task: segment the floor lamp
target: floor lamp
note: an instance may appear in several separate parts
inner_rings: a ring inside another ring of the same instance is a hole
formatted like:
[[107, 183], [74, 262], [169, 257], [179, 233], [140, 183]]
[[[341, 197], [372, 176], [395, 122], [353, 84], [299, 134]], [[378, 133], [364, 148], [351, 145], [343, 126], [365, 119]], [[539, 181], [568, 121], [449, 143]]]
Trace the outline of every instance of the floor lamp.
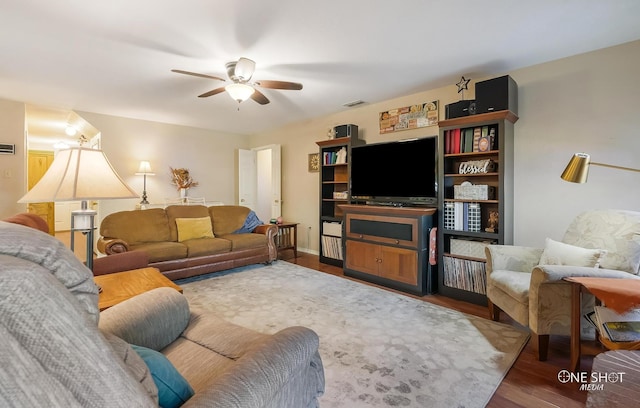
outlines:
[[561, 175], [561, 178], [566, 181], [577, 183], [586, 183], [588, 176], [589, 166], [592, 165], [636, 172], [640, 172], [640, 169], [619, 166], [601, 163], [593, 162], [590, 161], [590, 155], [583, 153], [575, 153]]
[[71, 211], [71, 241], [72, 251], [74, 246], [73, 236], [75, 231], [80, 231], [87, 236], [86, 264], [89, 269], [93, 270], [93, 248], [96, 210], [88, 208], [87, 200], [96, 200], [126, 198], [139, 198], [138, 194], [125, 183], [115, 171], [102, 151], [98, 150], [80, 147], [59, 151], [50, 167], [37, 184], [17, 202], [22, 203], [81, 201], [81, 209]]

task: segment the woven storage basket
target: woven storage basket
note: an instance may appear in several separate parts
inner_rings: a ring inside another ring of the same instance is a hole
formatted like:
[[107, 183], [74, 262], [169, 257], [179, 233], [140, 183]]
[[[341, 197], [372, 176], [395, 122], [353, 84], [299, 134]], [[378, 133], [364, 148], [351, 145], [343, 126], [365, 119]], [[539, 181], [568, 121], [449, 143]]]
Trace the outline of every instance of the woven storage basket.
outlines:
[[485, 185], [475, 185], [468, 183], [464, 183], [460, 185], [454, 185], [454, 199], [484, 200], [489, 200], [495, 198], [495, 188], [491, 186]]

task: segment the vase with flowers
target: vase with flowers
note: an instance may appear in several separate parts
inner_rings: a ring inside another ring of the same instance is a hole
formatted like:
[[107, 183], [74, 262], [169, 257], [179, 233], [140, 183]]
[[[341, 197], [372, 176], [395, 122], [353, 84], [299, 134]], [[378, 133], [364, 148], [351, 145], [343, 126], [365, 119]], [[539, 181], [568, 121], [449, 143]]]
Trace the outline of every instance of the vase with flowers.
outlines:
[[184, 168], [175, 168], [169, 167], [172, 175], [172, 184], [174, 184], [180, 193], [180, 198], [184, 199], [187, 195], [187, 192], [189, 188], [197, 186], [198, 184], [191, 176], [188, 169]]

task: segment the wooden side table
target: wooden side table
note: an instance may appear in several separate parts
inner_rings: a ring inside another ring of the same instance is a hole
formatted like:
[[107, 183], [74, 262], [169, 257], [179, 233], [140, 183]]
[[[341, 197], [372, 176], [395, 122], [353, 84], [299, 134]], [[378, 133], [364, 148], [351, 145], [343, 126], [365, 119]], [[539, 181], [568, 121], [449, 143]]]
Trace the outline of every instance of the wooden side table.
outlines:
[[280, 224], [275, 224], [278, 228], [278, 232], [275, 238], [278, 254], [279, 256], [284, 250], [293, 249], [294, 257], [297, 258], [297, 227], [298, 223], [288, 222], [285, 221]]
[[[571, 353], [570, 362], [570, 369], [575, 372], [579, 370], [581, 351], [581, 340], [580, 331], [581, 313], [581, 300], [583, 291], [590, 291], [596, 298], [597, 303], [604, 299], [615, 299], [616, 306], [622, 306], [627, 305], [630, 307], [636, 305], [640, 302], [640, 279], [581, 277], [569, 277], [563, 279], [571, 283], [571, 330], [570, 349]], [[602, 338], [600, 344], [609, 349], [613, 348], [622, 349], [636, 349], [637, 343], [613, 343]], [[602, 288], [602, 282], [605, 282], [606, 289]], [[605, 307], [609, 301], [605, 300]]]
[[102, 289], [99, 295], [99, 309], [101, 311], [135, 296], [159, 287], [169, 287], [177, 290], [182, 294], [182, 289], [172, 281], [163, 275], [157, 268], [149, 267], [145, 268], [96, 276], [94, 280]]

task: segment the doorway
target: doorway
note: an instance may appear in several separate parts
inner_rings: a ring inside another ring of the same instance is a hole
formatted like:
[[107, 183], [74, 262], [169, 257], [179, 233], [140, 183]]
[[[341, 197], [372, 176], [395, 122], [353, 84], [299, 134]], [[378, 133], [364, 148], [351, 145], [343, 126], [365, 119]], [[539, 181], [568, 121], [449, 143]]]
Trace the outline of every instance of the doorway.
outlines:
[[259, 219], [266, 223], [272, 219], [281, 216], [282, 211], [281, 190], [281, 145], [275, 144], [254, 148], [250, 150], [240, 149], [238, 162], [239, 182], [238, 190], [239, 194], [238, 203], [255, 211]]
[[[50, 151], [28, 150], [27, 174], [28, 176], [28, 190], [32, 189], [47, 171], [54, 159], [54, 152]], [[46, 202], [44, 203], [29, 203], [27, 209], [28, 213], [33, 213], [44, 219], [47, 223], [50, 235], [55, 235], [55, 208], [53, 202]]]

